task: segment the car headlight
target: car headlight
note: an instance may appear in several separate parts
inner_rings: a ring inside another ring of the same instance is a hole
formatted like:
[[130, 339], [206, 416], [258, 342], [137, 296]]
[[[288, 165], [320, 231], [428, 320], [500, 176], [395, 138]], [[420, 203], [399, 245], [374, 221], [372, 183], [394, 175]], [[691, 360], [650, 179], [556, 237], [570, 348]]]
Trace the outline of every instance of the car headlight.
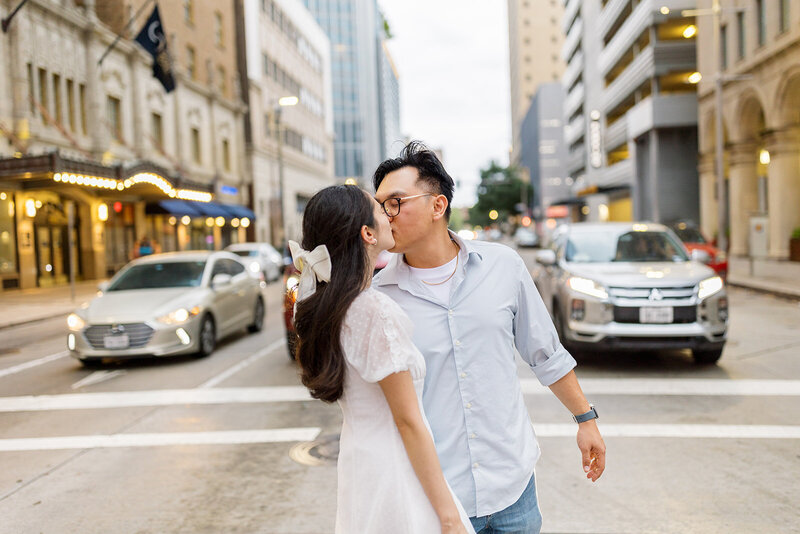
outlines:
[[67, 322], [68, 328], [72, 331], [79, 331], [83, 329], [86, 325], [85, 320], [75, 313], [71, 313], [67, 318]]
[[158, 321], [165, 324], [175, 325], [184, 323], [193, 317], [199, 314], [201, 309], [198, 305], [190, 309], [181, 308], [163, 316], [157, 318]]
[[600, 299], [608, 299], [608, 294], [606, 290], [603, 286], [592, 280], [573, 276], [568, 279], [568, 284], [571, 289], [580, 293]]
[[286, 287], [287, 291], [291, 291], [295, 289], [299, 284], [299, 277], [295, 276], [296, 275], [292, 275], [287, 278], [286, 285]]
[[724, 285], [722, 278], [718, 276], [714, 276], [700, 282], [698, 288], [698, 298], [702, 300], [720, 291]]

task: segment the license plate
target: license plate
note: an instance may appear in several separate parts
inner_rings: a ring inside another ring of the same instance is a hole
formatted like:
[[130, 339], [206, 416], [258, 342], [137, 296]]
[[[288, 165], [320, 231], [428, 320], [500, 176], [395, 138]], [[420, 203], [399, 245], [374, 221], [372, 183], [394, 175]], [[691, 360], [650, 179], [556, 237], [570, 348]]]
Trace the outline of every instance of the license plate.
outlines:
[[673, 307], [663, 306], [665, 307], [644, 307], [640, 308], [640, 323], [657, 323], [664, 324], [673, 322]]
[[129, 338], [127, 334], [121, 334], [123, 335], [108, 336], [104, 336], [104, 347], [110, 349], [123, 349], [129, 347]]

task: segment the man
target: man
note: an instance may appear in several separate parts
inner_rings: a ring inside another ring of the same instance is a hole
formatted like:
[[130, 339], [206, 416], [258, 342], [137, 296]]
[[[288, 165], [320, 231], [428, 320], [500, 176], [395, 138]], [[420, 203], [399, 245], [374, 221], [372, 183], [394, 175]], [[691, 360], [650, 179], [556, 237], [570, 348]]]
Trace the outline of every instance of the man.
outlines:
[[605, 468], [605, 446], [596, 423], [597, 414], [584, 397], [573, 370], [576, 362], [560, 343], [546, 309], [520, 256], [513, 250], [500, 244], [463, 241], [447, 229], [454, 183], [433, 152], [418, 142], [411, 142], [396, 159], [385, 160], [374, 173], [375, 197], [389, 216], [397, 255], [375, 278], [372, 286], [392, 297], [407, 313], [415, 324], [414, 341], [425, 357], [427, 370], [423, 401], [445, 476], [467, 511], [477, 533], [539, 533], [542, 524], [536, 495], [534, 467], [540, 453], [523, 398], [516, 370], [514, 346], [536, 375], [578, 419], [577, 437], [586, 477], [596, 482]]

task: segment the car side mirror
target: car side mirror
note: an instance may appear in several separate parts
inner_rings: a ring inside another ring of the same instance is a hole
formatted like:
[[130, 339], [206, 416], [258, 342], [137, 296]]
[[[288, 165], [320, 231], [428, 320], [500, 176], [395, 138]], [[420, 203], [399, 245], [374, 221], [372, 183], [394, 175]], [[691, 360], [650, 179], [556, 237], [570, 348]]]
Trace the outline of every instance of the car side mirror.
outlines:
[[537, 251], [535, 258], [538, 263], [545, 266], [553, 266], [556, 262], [556, 255], [554, 251], [549, 249]]
[[702, 263], [707, 264], [711, 263], [712, 259], [709, 253], [703, 250], [696, 249], [691, 252], [691, 259], [698, 262]]
[[97, 286], [97, 290], [102, 293], [106, 292], [109, 286], [110, 286], [110, 282], [108, 281], [102, 281], [104, 282], [100, 282]]
[[212, 289], [220, 289], [225, 287], [231, 285], [232, 281], [232, 277], [228, 274], [221, 273], [214, 276], [212, 280], [211, 285]]

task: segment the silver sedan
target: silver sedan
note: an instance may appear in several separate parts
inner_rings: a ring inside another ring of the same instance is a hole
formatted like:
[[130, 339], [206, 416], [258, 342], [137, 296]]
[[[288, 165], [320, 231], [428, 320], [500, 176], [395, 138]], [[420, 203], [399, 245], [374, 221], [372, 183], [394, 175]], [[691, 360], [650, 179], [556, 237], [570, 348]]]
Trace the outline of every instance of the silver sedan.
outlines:
[[120, 270], [107, 284], [101, 284], [99, 296], [70, 314], [67, 321], [70, 332], [67, 341], [71, 355], [88, 366], [104, 358], [123, 358], [188, 354], [206, 356], [214, 350], [219, 339], [246, 327], [251, 333], [262, 330], [265, 313], [265, 305], [260, 282], [237, 256], [229, 252], [196, 251], [171, 253], [148, 256], [133, 261]]

